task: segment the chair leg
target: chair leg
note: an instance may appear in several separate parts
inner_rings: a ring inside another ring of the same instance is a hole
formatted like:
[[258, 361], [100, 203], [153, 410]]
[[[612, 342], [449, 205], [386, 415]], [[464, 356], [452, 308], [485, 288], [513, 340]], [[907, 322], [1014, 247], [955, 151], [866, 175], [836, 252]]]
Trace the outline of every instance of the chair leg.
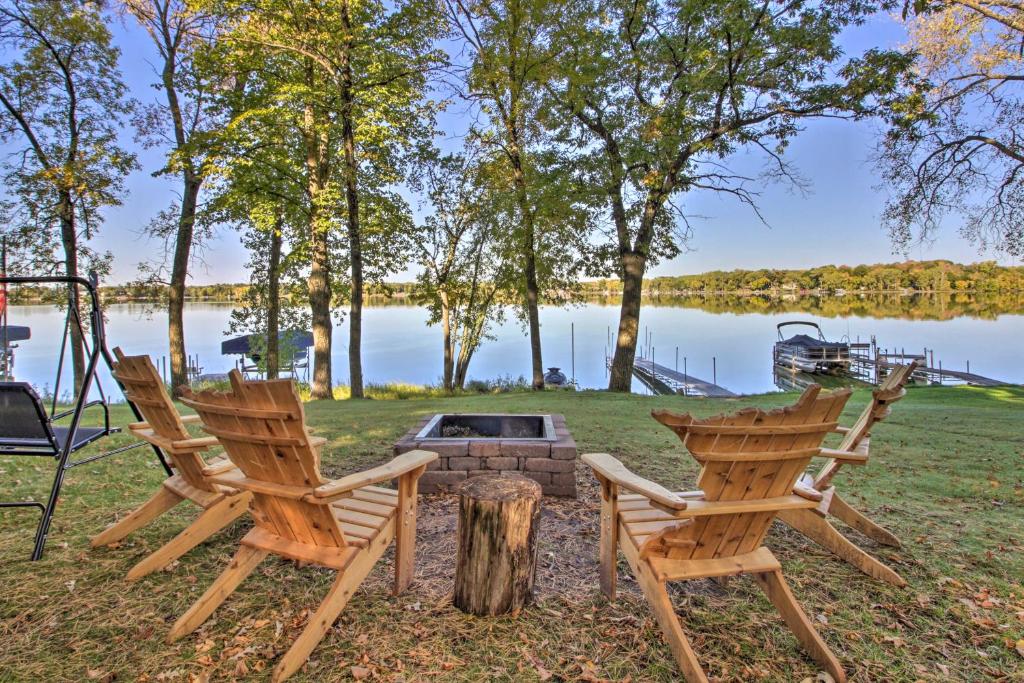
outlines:
[[299, 670], [322, 639], [359, 586], [372, 569], [386, 545], [376, 551], [372, 548], [360, 552], [347, 568], [340, 572], [331, 588], [314, 615], [309, 618], [306, 628], [285, 654], [273, 671], [272, 681], [276, 682], [284, 680]]
[[899, 574], [859, 548], [836, 530], [828, 521], [811, 510], [803, 509], [792, 509], [778, 512], [777, 518], [832, 552], [867, 575], [899, 587], [907, 586], [906, 582]]
[[600, 513], [599, 566], [599, 581], [601, 590], [605, 594], [609, 601], [615, 601], [617, 588], [617, 531], [617, 499], [618, 493], [617, 486], [609, 482], [602, 480], [601, 508]]
[[418, 479], [425, 467], [399, 477], [399, 500], [395, 515], [395, 568], [393, 594], [398, 595], [405, 591], [412, 582], [415, 568], [415, 554], [417, 487]]
[[259, 564], [267, 556], [268, 551], [247, 546], [241, 546], [229, 565], [218, 577], [202, 596], [176, 621], [165, 640], [169, 644], [192, 632], [208, 618], [215, 610]]
[[199, 517], [173, 539], [136, 564], [127, 574], [127, 579], [131, 581], [137, 580], [155, 571], [162, 569], [228, 525], [247, 511], [251, 494], [247, 492], [236, 495], [226, 496], [202, 512]]
[[846, 676], [838, 660], [810, 622], [784, 580], [781, 571], [775, 571], [752, 574], [755, 580], [778, 610], [789, 627], [807, 651], [832, 677], [838, 683], [846, 682]]
[[838, 494], [834, 494], [828, 512], [871, 539], [881, 544], [897, 548], [901, 548], [901, 542], [895, 535], [883, 528], [860, 512], [852, 507], [842, 498]]
[[121, 520], [106, 529], [91, 539], [90, 543], [93, 548], [119, 541], [134, 531], [147, 525], [161, 515], [180, 503], [184, 498], [175, 493], [166, 487], [161, 485], [156, 493], [142, 505]]
[[664, 582], [659, 582], [642, 560], [633, 568], [637, 580], [647, 600], [685, 678], [688, 683], [707, 683], [708, 680], [683, 630], [673, 607]]

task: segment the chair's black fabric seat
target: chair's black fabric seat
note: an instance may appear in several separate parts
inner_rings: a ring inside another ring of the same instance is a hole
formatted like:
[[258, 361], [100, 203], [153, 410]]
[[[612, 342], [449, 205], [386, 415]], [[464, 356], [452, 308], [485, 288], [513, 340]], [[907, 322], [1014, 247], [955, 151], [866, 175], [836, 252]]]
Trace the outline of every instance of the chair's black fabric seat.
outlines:
[[[84, 427], [80, 426], [77, 430], [71, 450], [76, 451], [88, 444], [106, 435], [107, 431], [102, 428]], [[68, 437], [68, 428], [64, 427], [54, 427], [53, 430], [59, 446], [63, 448]]]
[[[38, 455], [55, 455], [52, 445], [48, 439], [38, 438], [13, 438], [0, 435], [0, 454], [6, 451], [39, 451]], [[76, 451], [104, 436], [108, 433], [103, 428], [79, 427], [70, 451]], [[54, 427], [53, 429], [59, 450], [63, 449], [68, 437], [69, 429], [65, 427]], [[35, 455], [31, 452], [25, 452], [24, 455]]]

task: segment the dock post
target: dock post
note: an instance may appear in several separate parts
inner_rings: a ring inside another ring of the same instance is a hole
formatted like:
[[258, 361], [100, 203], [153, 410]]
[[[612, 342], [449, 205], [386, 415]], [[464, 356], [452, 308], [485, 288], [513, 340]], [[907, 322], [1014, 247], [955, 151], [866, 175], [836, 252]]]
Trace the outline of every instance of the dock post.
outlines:
[[572, 378], [572, 382], [575, 387], [575, 366], [574, 343], [574, 323], [571, 323], [571, 358]]

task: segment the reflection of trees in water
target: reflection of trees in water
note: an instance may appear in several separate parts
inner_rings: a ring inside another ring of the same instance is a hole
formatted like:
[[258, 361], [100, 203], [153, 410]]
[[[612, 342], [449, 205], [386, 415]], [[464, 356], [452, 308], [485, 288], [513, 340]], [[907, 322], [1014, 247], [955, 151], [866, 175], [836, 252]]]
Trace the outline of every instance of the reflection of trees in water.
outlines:
[[[959, 317], [993, 319], [1002, 314], [1024, 314], [1024, 292], [1015, 291], [1006, 293], [976, 294], [952, 293], [936, 293], [904, 295], [897, 293], [879, 293], [836, 296], [781, 296], [726, 294], [675, 296], [645, 296], [645, 306], [656, 306], [693, 308], [712, 313], [745, 313], [778, 314], [803, 313], [825, 318], [844, 317], [896, 318], [907, 320], [947, 320]], [[618, 297], [589, 297], [588, 302], [613, 305], [618, 303]]]

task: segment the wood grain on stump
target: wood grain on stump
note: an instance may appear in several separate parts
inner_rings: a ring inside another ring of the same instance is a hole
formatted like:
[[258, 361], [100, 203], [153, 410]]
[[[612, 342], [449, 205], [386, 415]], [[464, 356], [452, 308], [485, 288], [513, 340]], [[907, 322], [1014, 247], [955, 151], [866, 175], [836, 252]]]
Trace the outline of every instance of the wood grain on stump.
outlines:
[[532, 600], [537, 557], [536, 537], [540, 514], [541, 487], [537, 482], [518, 475], [475, 477], [460, 485], [458, 492], [460, 496], [458, 523], [458, 551], [453, 604], [463, 611], [475, 615], [490, 616], [518, 611]]

